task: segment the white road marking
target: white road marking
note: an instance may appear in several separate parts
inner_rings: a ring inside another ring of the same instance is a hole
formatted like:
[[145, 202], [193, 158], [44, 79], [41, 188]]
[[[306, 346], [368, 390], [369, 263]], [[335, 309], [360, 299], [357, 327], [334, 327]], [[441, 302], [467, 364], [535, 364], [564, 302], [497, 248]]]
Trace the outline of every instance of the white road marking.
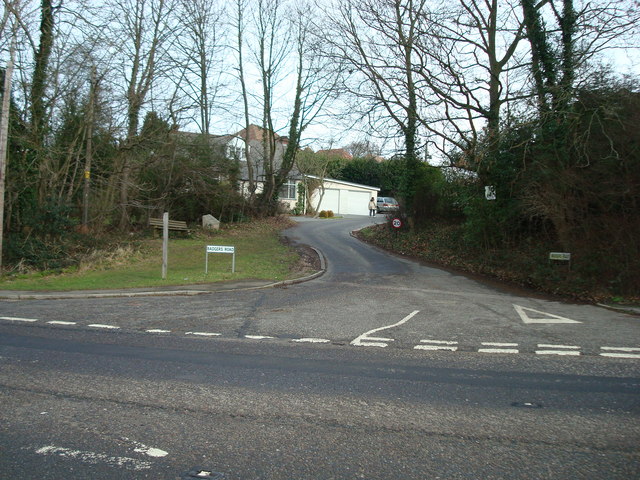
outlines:
[[640, 348], [630, 347], [613, 347], [603, 346], [602, 345], [601, 350], [607, 350], [623, 352], [640, 352]]
[[170, 330], [156, 329], [149, 329], [145, 331], [148, 333], [171, 333], [171, 331]]
[[220, 336], [222, 335], [221, 333], [201, 332], [185, 332], [185, 336], [186, 335], [203, 336], [208, 337], [216, 336]]
[[478, 351], [480, 353], [498, 353], [515, 354], [520, 353], [518, 349], [512, 347], [516, 347], [519, 345], [516, 343], [511, 343], [489, 342], [480, 342], [485, 347], [490, 347], [488, 348], [479, 348]]
[[157, 458], [168, 456], [168, 452], [157, 448], [147, 446], [139, 442], [133, 441], [125, 437], [124, 436], [124, 440], [131, 442], [135, 445], [134, 452], [146, 454], [146, 455]]
[[35, 319], [27, 318], [14, 317], [10, 317], [2, 316], [4, 317], [0, 317], [0, 320], [14, 321], [19, 322], [36, 322], [39, 320]]
[[102, 324], [89, 324], [88, 327], [96, 328], [111, 329], [120, 329], [120, 327], [118, 326]]
[[604, 346], [600, 349], [604, 351], [599, 354], [604, 357], [619, 358], [640, 359], [640, 348], [630, 347], [612, 347]]
[[60, 321], [49, 321], [46, 323], [50, 324], [55, 325], [76, 325], [76, 322]]
[[352, 341], [350, 345], [359, 346], [368, 346], [385, 347], [389, 345], [385, 342], [393, 341], [393, 339], [382, 338], [378, 337], [369, 337], [369, 335], [383, 330], [389, 329], [403, 325], [405, 323], [415, 316], [420, 311], [416, 310], [411, 313], [405, 317], [400, 321], [394, 324], [387, 326], [377, 328], [369, 331], [361, 335]]
[[457, 341], [435, 340], [427, 339], [423, 339], [419, 341], [425, 345], [417, 345], [413, 348], [418, 350], [435, 351], [439, 350], [444, 351], [458, 351], [458, 346], [457, 348], [458, 343]]
[[111, 466], [121, 467], [136, 471], [147, 470], [153, 466], [150, 462], [127, 457], [122, 457], [112, 456], [94, 452], [77, 450], [55, 446], [46, 446], [36, 450], [36, 453], [43, 455], [55, 455], [61, 457], [77, 459], [85, 463], [94, 465], [103, 464], [107, 464]]
[[515, 354], [519, 353], [519, 349], [498, 348], [482, 348], [478, 349], [479, 354], [480, 353], [500, 353], [511, 354]]
[[433, 344], [446, 345], [456, 345], [459, 343], [456, 341], [448, 341], [438, 340], [422, 339], [424, 340], [420, 340], [420, 342], [425, 343]]
[[538, 348], [545, 348], [566, 349], [580, 349], [580, 347], [579, 346], [569, 345], [547, 344], [537, 344]]
[[330, 343], [330, 339], [314, 338], [301, 338], [299, 339], [295, 339], [291, 340], [292, 342], [305, 343]]
[[[553, 314], [513, 304], [513, 306], [523, 322], [526, 324], [558, 324], [583, 323], [581, 322]], [[531, 318], [525, 311], [534, 312], [543, 316], [542, 318]]]
[[450, 351], [454, 352], [458, 350], [458, 347], [453, 346], [431, 345], [417, 345], [413, 348], [418, 350], [437, 351]]
[[624, 353], [607, 352], [603, 352], [599, 355], [604, 357], [621, 358], [636, 359], [640, 359], [640, 354]]
[[580, 351], [572, 350], [536, 350], [535, 353], [539, 355], [550, 355], [571, 356], [580, 356]]
[[254, 335], [245, 335], [245, 338], [250, 339], [257, 340], [268, 339], [272, 339], [275, 337], [270, 336]]

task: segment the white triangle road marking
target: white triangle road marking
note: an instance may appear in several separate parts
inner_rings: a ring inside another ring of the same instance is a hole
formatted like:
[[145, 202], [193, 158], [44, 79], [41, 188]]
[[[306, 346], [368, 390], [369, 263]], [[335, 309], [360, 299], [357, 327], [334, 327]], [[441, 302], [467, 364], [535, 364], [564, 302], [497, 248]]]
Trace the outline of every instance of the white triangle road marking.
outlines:
[[[553, 314], [513, 304], [516, 311], [525, 324], [560, 324], [583, 323], [581, 322]], [[527, 312], [533, 312], [540, 315], [535, 317], [531, 317]]]

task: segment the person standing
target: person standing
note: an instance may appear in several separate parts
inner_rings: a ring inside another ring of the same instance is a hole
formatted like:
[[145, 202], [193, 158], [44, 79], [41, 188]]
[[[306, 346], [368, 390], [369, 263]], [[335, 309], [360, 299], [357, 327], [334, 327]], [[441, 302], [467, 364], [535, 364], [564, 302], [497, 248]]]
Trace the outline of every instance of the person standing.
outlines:
[[368, 205], [369, 211], [369, 216], [376, 216], [376, 211], [377, 207], [376, 202], [374, 197], [371, 197], [371, 198]]

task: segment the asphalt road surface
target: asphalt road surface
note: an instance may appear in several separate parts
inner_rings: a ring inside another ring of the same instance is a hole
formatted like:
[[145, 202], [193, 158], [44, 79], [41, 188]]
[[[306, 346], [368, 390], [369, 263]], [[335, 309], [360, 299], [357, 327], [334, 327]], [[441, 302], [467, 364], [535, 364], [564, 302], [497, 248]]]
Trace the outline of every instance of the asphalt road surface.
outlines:
[[44, 479], [201, 478], [250, 479], [493, 479], [640, 478], [640, 318], [594, 306], [552, 300], [424, 266], [362, 244], [349, 233], [375, 220], [366, 216], [331, 221], [307, 220], [285, 233], [295, 241], [315, 246], [326, 258], [326, 273], [311, 281], [284, 287], [212, 293], [194, 296], [45, 299], [0, 301], [0, 477]]

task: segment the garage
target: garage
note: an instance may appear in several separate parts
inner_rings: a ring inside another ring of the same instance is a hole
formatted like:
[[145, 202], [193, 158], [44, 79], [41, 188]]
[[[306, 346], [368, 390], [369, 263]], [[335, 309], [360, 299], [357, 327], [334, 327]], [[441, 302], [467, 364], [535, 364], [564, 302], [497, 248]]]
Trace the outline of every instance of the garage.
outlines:
[[313, 204], [318, 205], [317, 211], [328, 210], [333, 211], [335, 215], [369, 215], [368, 204], [371, 197], [376, 197], [380, 189], [376, 187], [362, 185], [331, 179], [324, 179], [325, 192], [320, 205], [317, 204], [320, 200], [320, 191], [315, 191], [313, 197]]

